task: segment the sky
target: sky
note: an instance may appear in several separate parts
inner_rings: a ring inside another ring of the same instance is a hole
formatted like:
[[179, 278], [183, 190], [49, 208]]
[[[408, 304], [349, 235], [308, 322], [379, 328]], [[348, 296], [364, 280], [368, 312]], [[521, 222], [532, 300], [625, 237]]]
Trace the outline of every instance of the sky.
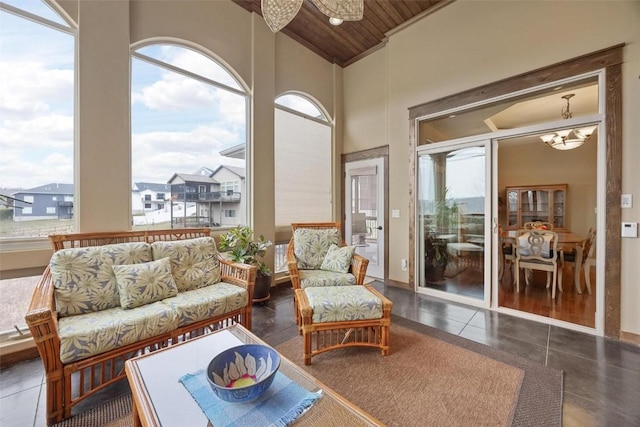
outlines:
[[[74, 37], [63, 32], [0, 10], [0, 188], [31, 188], [53, 182], [73, 183], [73, 131]], [[132, 181], [166, 183], [174, 173], [192, 173], [203, 166], [214, 169], [221, 164], [244, 166], [244, 160], [223, 158], [218, 152], [246, 142], [247, 103], [244, 96], [157, 66], [136, 57], [132, 59], [131, 125], [132, 129]], [[165, 45], [140, 48], [137, 52], [242, 91], [242, 87], [231, 74], [207, 57], [186, 48]], [[59, 23], [65, 22], [45, 5], [35, 0], [4, 0], [10, 4]]]

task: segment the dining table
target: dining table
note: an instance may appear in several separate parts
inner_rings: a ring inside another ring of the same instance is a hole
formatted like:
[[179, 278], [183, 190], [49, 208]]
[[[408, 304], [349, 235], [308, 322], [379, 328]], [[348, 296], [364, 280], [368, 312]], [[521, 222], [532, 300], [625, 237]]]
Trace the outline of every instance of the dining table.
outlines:
[[[578, 234], [567, 231], [551, 230], [557, 233], [558, 237], [558, 248], [560, 252], [571, 249], [575, 249], [576, 253], [576, 266], [580, 266], [582, 262], [582, 257], [584, 256], [582, 243], [584, 242], [585, 237]], [[521, 234], [521, 230], [503, 230], [502, 235], [505, 242], [510, 242], [515, 247], [517, 247], [517, 237]], [[580, 280], [579, 267], [576, 267], [574, 275], [574, 285], [578, 294], [582, 294]]]

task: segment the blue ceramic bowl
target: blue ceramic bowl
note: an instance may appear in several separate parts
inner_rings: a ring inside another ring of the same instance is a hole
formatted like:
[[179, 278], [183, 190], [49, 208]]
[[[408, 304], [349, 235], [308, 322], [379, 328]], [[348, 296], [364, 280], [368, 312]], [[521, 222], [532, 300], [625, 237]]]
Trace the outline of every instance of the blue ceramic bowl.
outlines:
[[273, 381], [280, 364], [280, 356], [275, 350], [268, 346], [256, 344], [246, 344], [226, 350], [214, 357], [207, 367], [207, 378], [212, 389], [217, 396], [224, 401], [237, 403], [250, 401], [256, 399], [266, 391]]

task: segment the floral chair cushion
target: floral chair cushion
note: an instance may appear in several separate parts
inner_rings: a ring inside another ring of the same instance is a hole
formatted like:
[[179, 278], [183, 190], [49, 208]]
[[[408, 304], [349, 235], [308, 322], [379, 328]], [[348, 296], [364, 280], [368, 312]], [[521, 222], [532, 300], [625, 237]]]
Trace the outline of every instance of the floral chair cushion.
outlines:
[[317, 323], [347, 321], [382, 318], [383, 314], [382, 300], [370, 292], [365, 287], [358, 285], [354, 286], [334, 287], [322, 287], [306, 288], [305, 290], [310, 306], [313, 310], [312, 322]]
[[91, 247], [69, 248], [56, 251], [50, 261], [50, 269], [55, 289], [56, 310], [61, 317], [87, 313], [119, 307], [120, 301], [116, 279], [112, 266], [116, 264], [133, 264], [147, 262], [152, 260], [150, 245], [143, 242], [135, 242]]
[[356, 285], [356, 280], [354, 275], [350, 273], [339, 273], [322, 270], [299, 270], [300, 278], [300, 285], [302, 289], [313, 287], [342, 286], [349, 286]]
[[248, 292], [242, 287], [222, 282], [206, 287], [180, 293], [174, 297], [163, 300], [163, 303], [177, 313], [180, 327], [191, 324], [195, 322], [221, 315], [244, 307], [250, 304], [248, 297]]
[[299, 269], [308, 269], [312, 270], [320, 268], [329, 249], [332, 244], [339, 245], [342, 243], [340, 231], [336, 229], [310, 229], [300, 228], [295, 230], [293, 235], [294, 251]]
[[179, 291], [185, 291], [207, 286], [220, 282], [220, 269], [215, 242], [212, 237], [202, 237], [193, 239], [170, 241], [158, 241], [151, 244], [153, 259], [157, 260], [162, 258], [169, 257], [171, 262], [172, 274]]
[[177, 295], [178, 291], [176, 284], [171, 274], [171, 266], [169, 258], [162, 258], [162, 259], [145, 263], [126, 265], [114, 265], [113, 267], [116, 277], [120, 299], [120, 304], [122, 308], [129, 309], [137, 307]]
[[346, 273], [349, 271], [351, 260], [355, 251], [355, 246], [348, 246], [340, 247], [332, 243], [320, 267], [321, 270], [323, 270], [341, 273]]
[[155, 302], [137, 308], [133, 310], [126, 310], [120, 307], [74, 316], [59, 319], [60, 357], [62, 363], [68, 363], [76, 361], [149, 338], [175, 330], [178, 326], [178, 315], [161, 302]]

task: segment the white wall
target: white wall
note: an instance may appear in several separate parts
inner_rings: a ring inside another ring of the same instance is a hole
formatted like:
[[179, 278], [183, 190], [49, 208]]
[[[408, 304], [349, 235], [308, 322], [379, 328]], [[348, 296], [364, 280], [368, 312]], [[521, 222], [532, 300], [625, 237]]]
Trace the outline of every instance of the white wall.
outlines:
[[[635, 165], [640, 157], [640, 148], [636, 135], [640, 134], [640, 98], [639, 94], [640, 54], [640, 2], [504, 1], [457, 1], [400, 32], [389, 36], [388, 46], [344, 69], [344, 105], [345, 125], [344, 152], [352, 152], [385, 144], [390, 144], [390, 209], [400, 209], [401, 217], [390, 219], [389, 278], [408, 283], [408, 272], [401, 271], [400, 260], [409, 256], [408, 190], [408, 143], [409, 137], [408, 108], [446, 96], [622, 43], [627, 43], [624, 49], [623, 80], [623, 193], [631, 193], [640, 200], [640, 171]], [[640, 239], [622, 239], [622, 309], [621, 330], [640, 335], [640, 312], [636, 309], [640, 296], [640, 289], [635, 278], [640, 277]], [[636, 203], [633, 208], [622, 211], [622, 221], [640, 221], [640, 204]]]

